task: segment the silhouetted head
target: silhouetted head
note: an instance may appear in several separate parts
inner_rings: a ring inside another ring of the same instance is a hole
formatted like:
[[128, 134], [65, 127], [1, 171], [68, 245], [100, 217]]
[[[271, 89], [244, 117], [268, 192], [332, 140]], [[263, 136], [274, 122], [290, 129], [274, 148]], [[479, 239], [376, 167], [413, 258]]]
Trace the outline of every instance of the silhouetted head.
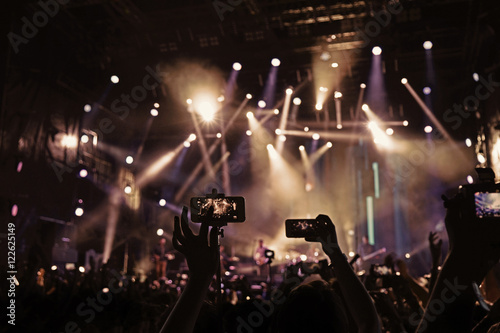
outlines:
[[286, 300], [277, 317], [277, 332], [282, 333], [308, 332], [323, 333], [344, 333], [348, 332], [348, 323], [346, 313], [343, 305], [340, 299], [325, 281], [318, 280], [300, 286], [294, 289]]

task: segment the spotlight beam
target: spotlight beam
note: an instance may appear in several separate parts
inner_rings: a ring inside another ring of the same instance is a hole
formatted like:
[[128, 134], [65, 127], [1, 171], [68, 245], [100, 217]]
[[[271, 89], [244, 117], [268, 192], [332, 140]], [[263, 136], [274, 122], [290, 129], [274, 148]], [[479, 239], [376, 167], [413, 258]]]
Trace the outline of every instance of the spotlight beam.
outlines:
[[334, 101], [335, 101], [336, 117], [337, 127], [342, 127], [342, 123], [341, 108], [341, 102], [339, 98], [335, 98]]
[[335, 131], [337, 132], [325, 131], [324, 132], [312, 131], [307, 132], [296, 130], [284, 130], [281, 134], [292, 136], [311, 138], [312, 133], [318, 133], [322, 139], [343, 140], [347, 140], [358, 139], [362, 138], [365, 139], [369, 139], [371, 136], [364, 134], [360, 134], [352, 132], [351, 133], [347, 132]]
[[[279, 126], [278, 128], [279, 128], [282, 133], [285, 128], [286, 128], [290, 105], [291, 99], [293, 92], [291, 93], [286, 93], [283, 109], [281, 115]], [[282, 151], [284, 146], [284, 142], [280, 140], [279, 141], [279, 137], [276, 137], [276, 150], [280, 155]]]
[[135, 157], [136, 160], [139, 160], [142, 154], [147, 137], [148, 139], [149, 132], [151, 128], [153, 121], [154, 117], [149, 117], [146, 124], [146, 128], [140, 144]]
[[405, 86], [410, 93], [411, 94], [427, 116], [428, 116], [431, 121], [439, 130], [445, 137], [445, 138], [451, 142], [455, 142], [454, 141], [450, 135], [437, 119], [432, 112], [422, 100], [414, 90], [411, 86], [409, 82], [403, 85]]
[[310, 163], [310, 167], [314, 166], [314, 164], [318, 161], [320, 157], [326, 153], [330, 148], [328, 144], [325, 144], [317, 150], [309, 157]]
[[[178, 203], [181, 200], [188, 188], [193, 182], [203, 167], [203, 163], [204, 162], [200, 161], [193, 170], [186, 181], [183, 184], [175, 196], [174, 202]], [[232, 126], [236, 119], [249, 101], [250, 100], [245, 98], [240, 105], [228, 122], [224, 129]], [[221, 140], [216, 140], [210, 147], [207, 152], [210, 157], [221, 142]]]
[[205, 141], [199, 125], [198, 121], [194, 112], [191, 112], [191, 116], [195, 127], [196, 134], [199, 139], [200, 147], [202, 154], [202, 160], [204, 164], [205, 170], [210, 176], [213, 179], [215, 179], [215, 173], [212, 166], [210, 159], [210, 157], [207, 152], [207, 149]]
[[161, 170], [171, 163], [174, 158], [181, 152], [181, 150], [185, 148], [183, 143], [174, 148], [176, 150], [171, 151], [156, 161], [145, 170], [137, 176], [136, 185], [139, 189], [151, 181], [156, 176], [161, 172]]

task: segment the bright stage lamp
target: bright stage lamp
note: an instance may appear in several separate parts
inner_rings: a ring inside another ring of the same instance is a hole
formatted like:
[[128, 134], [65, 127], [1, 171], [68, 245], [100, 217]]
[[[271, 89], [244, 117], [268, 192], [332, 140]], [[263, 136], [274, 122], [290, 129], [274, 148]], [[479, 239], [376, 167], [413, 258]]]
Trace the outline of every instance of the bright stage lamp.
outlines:
[[297, 105], [301, 105], [301, 99], [299, 97], [295, 97], [293, 100], [293, 104], [299, 106]]
[[387, 128], [386, 130], [386, 134], [391, 136], [392, 135], [394, 134], [394, 130], [391, 128]]
[[184, 141], [183, 145], [185, 146], [183, 147], [189, 148], [191, 145], [192, 144], [188, 141]]
[[281, 112], [277, 109], [275, 109], [274, 112], [275, 115], [277, 115]]
[[279, 139], [281, 142], [285, 142], [286, 140], [286, 136], [285, 135], [281, 135], [280, 134]]
[[343, 127], [343, 125], [341, 124], [337, 124], [336, 128], [337, 126], [337, 129], [342, 129]]
[[252, 131], [251, 130], [247, 130], [246, 133], [247, 136], [251, 136], [252, 135]]
[[360, 86], [360, 88], [365, 89], [366, 88], [366, 84], [365, 83], [361, 83]]
[[188, 138], [188, 141], [191, 142], [195, 140], [196, 140], [196, 134], [192, 133], [191, 133]]
[[276, 67], [280, 66], [281, 63], [279, 59], [275, 58], [274, 57], [271, 61], [272, 66]]
[[466, 138], [465, 143], [467, 147], [471, 147], [472, 146], [472, 142], [470, 138]]
[[89, 112], [93, 109], [92, 108], [90, 104], [85, 104], [83, 110], [84, 108], [84, 111], [88, 113]]
[[432, 49], [433, 45], [434, 44], [430, 41], [426, 41], [423, 43], [423, 47], [425, 50], [429, 50]]
[[115, 75], [112, 75], [110, 79], [112, 83], [117, 84], [119, 81], [119, 77]]
[[130, 155], [126, 157], [125, 162], [130, 165], [131, 164], [132, 164], [134, 160], [132, 156], [130, 156]]
[[405, 126], [405, 127], [409, 125], [409, 122], [406, 120], [403, 121], [403, 126]]
[[88, 143], [89, 141], [89, 137], [85, 134], [83, 134], [80, 139], [82, 143]]
[[312, 136], [312, 139], [315, 140], [319, 140], [320, 139], [320, 135], [318, 133], [314, 133]]
[[264, 100], [260, 100], [258, 103], [259, 108], [265, 108], [267, 104], [266, 103]]
[[79, 176], [82, 178], [86, 178], [88, 175], [88, 171], [86, 169], [82, 168], [79, 172]]
[[381, 47], [377, 46], [373, 47], [372, 51], [373, 55], [377, 56], [381, 54], [382, 52], [382, 51]]
[[363, 111], [367, 112], [369, 110], [369, 106], [367, 104], [363, 104], [362, 107], [361, 107]]
[[216, 135], [217, 138], [221, 138], [222, 137], [222, 133], [218, 132]]
[[124, 191], [126, 194], [130, 194], [132, 191], [132, 190], [131, 186], [127, 185], [124, 189]]
[[342, 93], [338, 91], [335, 91], [334, 94], [334, 98], [341, 98], [342, 97]]
[[287, 95], [291, 95], [293, 93], [293, 89], [289, 88], [287, 88], [285, 92], [286, 92]]
[[304, 151], [305, 149], [306, 148], [302, 145], [300, 145], [299, 148], [300, 151]]
[[159, 200], [159, 205], [163, 207], [164, 206], [166, 205], [166, 200], [162, 198], [162, 199]]
[[332, 69], [333, 68], [336, 68], [340, 65], [338, 63], [334, 62], [331, 64]]
[[327, 142], [326, 146], [329, 148], [332, 148], [333, 146], [332, 142]]
[[235, 71], [240, 71], [242, 69], [242, 65], [240, 63], [236, 62], [232, 64], [234, 65], [232, 66]]
[[83, 208], [79, 207], [75, 209], [75, 214], [76, 216], [81, 217], [84, 213], [84, 212]]
[[157, 108], [161, 107], [160, 106], [160, 104], [158, 103], [154, 103], [154, 107]]
[[431, 88], [429, 87], [424, 87], [423, 90], [424, 95], [429, 95], [431, 92]]
[[248, 93], [247, 95], [246, 93], [246, 99], [250, 100], [250, 98], [251, 100], [253, 96], [252, 95]]
[[158, 116], [159, 113], [157, 109], [154, 108], [150, 110], [150, 114], [154, 117]]
[[156, 230], [158, 231], [156, 232], [158, 236], [162, 236], [164, 234], [164, 230], [160, 228]]
[[253, 119], [254, 117], [254, 116], [253, 112], [249, 111], [246, 113], [246, 117], [249, 119]]
[[405, 85], [406, 83], [407, 85], [408, 81], [406, 78], [402, 78], [401, 81], [401, 83]]
[[322, 104], [318, 103], [315, 105], [315, 109], [318, 111], [322, 110], [322, 106], [323, 108]]
[[430, 125], [424, 127], [424, 132], [429, 134], [429, 132], [430, 134], [433, 130], [432, 126], [428, 126]]

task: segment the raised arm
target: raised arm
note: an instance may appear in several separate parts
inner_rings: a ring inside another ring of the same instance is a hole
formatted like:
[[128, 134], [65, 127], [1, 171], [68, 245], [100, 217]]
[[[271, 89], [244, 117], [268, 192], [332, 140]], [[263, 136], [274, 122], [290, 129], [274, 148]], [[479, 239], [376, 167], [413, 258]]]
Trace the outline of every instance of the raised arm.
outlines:
[[194, 327], [209, 286], [216, 271], [218, 263], [218, 237], [216, 228], [212, 228], [210, 232], [209, 240], [207, 240], [209, 226], [207, 222], [202, 223], [199, 235], [194, 235], [188, 224], [187, 213], [187, 208], [183, 207], [181, 219], [176, 216], [174, 220], [174, 230], [172, 240], [174, 248], [183, 254], [186, 258], [189, 269], [190, 277], [184, 290], [159, 333], [191, 333]]
[[355, 321], [357, 325], [359, 333], [374, 333], [381, 332], [380, 322], [373, 301], [362, 283], [356, 275], [340, 248], [338, 244], [335, 227], [330, 218], [325, 215], [318, 215], [316, 219], [321, 223], [322, 235], [318, 240], [321, 241], [324, 252], [329, 256], [332, 265], [348, 309]]
[[475, 282], [480, 283], [491, 268], [500, 259], [500, 227], [497, 221], [479, 220], [475, 217], [475, 212], [468, 207], [467, 199], [460, 195], [450, 200], [446, 199], [445, 204], [447, 211], [445, 221], [450, 243], [450, 250], [438, 277], [426, 309], [418, 328], [416, 332], [435, 332], [444, 333], [449, 332], [458, 333], [471, 331], [473, 323], [473, 310], [476, 299], [472, 284]]

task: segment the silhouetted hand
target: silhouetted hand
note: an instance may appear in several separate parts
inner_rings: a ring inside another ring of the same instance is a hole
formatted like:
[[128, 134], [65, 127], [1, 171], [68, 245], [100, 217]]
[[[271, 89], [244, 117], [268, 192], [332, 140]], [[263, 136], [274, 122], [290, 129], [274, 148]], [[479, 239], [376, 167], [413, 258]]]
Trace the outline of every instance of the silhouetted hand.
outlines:
[[319, 223], [319, 236], [315, 238], [306, 238], [306, 241], [321, 242], [323, 250], [327, 255], [331, 256], [335, 250], [339, 250], [338, 240], [337, 239], [336, 230], [334, 225], [330, 218], [326, 215], [319, 214], [316, 218]]
[[172, 240], [174, 248], [185, 256], [188, 264], [189, 270], [192, 276], [213, 277], [218, 267], [218, 237], [216, 228], [212, 228], [210, 232], [209, 240], [207, 240], [209, 225], [206, 221], [201, 224], [199, 235], [194, 235], [188, 224], [187, 211], [187, 207], [183, 207], [180, 221], [177, 215], [174, 220], [174, 230]]
[[428, 238], [429, 242], [429, 246], [431, 254], [433, 266], [435, 267], [439, 266], [441, 258], [442, 241], [437, 233], [438, 232], [430, 232]]

